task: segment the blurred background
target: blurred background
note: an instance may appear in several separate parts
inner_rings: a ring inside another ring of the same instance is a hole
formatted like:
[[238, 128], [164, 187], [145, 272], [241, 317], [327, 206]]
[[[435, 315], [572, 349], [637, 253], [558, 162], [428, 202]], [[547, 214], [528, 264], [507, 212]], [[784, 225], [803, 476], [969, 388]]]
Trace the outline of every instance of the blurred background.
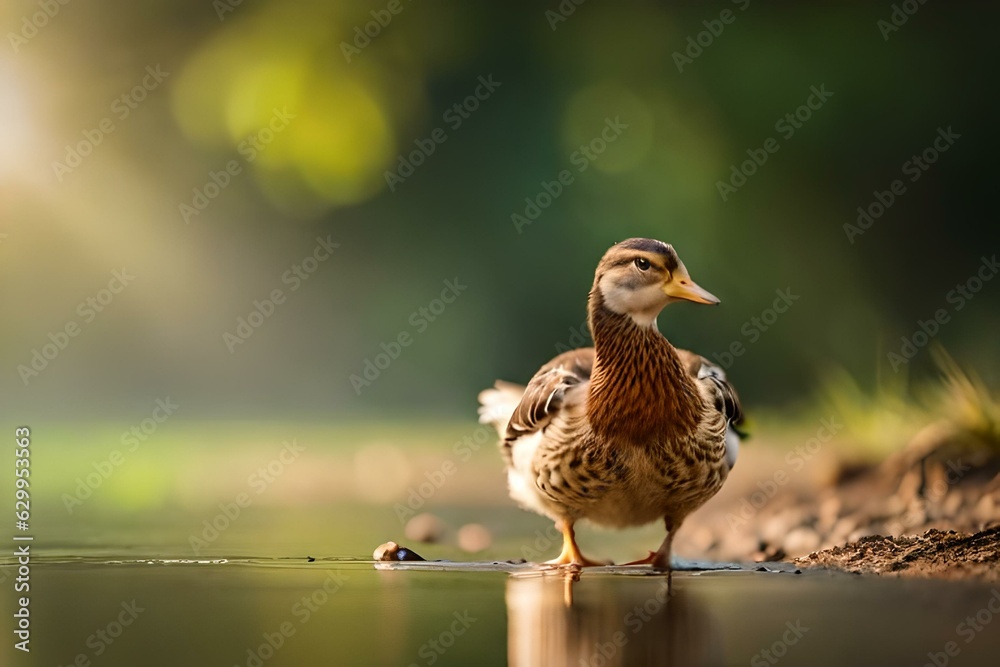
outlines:
[[[0, 398], [5, 432], [27, 425], [32, 431], [32, 526], [37, 552], [68, 558], [364, 558], [385, 539], [418, 540], [426, 557], [547, 559], [557, 551], [547, 520], [519, 511], [507, 497], [493, 433], [475, 423], [476, 393], [500, 378], [523, 383], [556, 352], [588, 344], [584, 310], [596, 263], [611, 243], [644, 235], [673, 243], [696, 281], [722, 299], [720, 308], [674, 305], [658, 321], [670, 340], [726, 366], [757, 432], [725, 490], [677, 546], [682, 555], [772, 559], [875, 532], [912, 533], [938, 514], [891, 525], [850, 518], [841, 501], [770, 524], [774, 539], [729, 524], [724, 513], [790, 462], [785, 453], [818, 442], [819, 458], [880, 461], [937, 423], [1000, 449], [1000, 411], [990, 396], [1000, 379], [1000, 283], [989, 260], [997, 253], [994, 49], [997, 7], [987, 3], [839, 3], [825, 8], [745, 2], [549, 2], [189, 0], [99, 3], [13, 0], [0, 5], [0, 260]], [[663, 538], [656, 525], [620, 536], [583, 530], [588, 552], [616, 559], [639, 557]], [[228, 595], [220, 605], [242, 632], [228, 648], [206, 639], [226, 661], [270, 627], [271, 619]], [[39, 580], [40, 620], [56, 635], [64, 592], [82, 584], [72, 571]], [[69, 661], [91, 629], [88, 618], [109, 618], [119, 602], [80, 589], [92, 606], [65, 645], [43, 656], [51, 663]], [[981, 487], [969, 487], [957, 501], [971, 530], [1000, 515], [1000, 490], [985, 507]], [[789, 488], [815, 489], [844, 479], [846, 465], [807, 467]], [[377, 615], [395, 606], [365, 589], [337, 604], [347, 627], [362, 596]], [[184, 573], [179, 588], [150, 593], [170, 609], [177, 591], [205, 581]], [[128, 598], [153, 581], [145, 575], [111, 594]], [[814, 440], [831, 414], [835, 439]], [[415, 618], [421, 642], [436, 626]], [[789, 543], [791, 525], [812, 532]], [[503, 615], [498, 597], [487, 614]]]
[[[846, 4], [824, 10], [736, 4], [586, 3], [557, 21], [558, 4], [423, 1], [403, 3], [386, 27], [371, 23], [385, 6], [367, 2], [124, 3], [66, 4], [34, 32], [23, 24], [41, 10], [35, 2], [5, 2], [0, 19], [9, 33], [0, 71], [2, 238], [2, 402], [17, 418], [132, 418], [152, 400], [168, 394], [184, 406], [184, 416], [343, 419], [473, 415], [476, 391], [498, 377], [524, 381], [580, 328], [595, 264], [608, 245], [634, 235], [673, 242], [696, 279], [723, 299], [719, 309], [678, 306], [662, 316], [660, 326], [674, 342], [711, 356], [748, 337], [740, 330], [786, 287], [801, 298], [729, 370], [749, 405], [782, 405], [809, 395], [830, 368], [843, 368], [865, 385], [891, 370], [886, 357], [946, 300], [996, 249], [994, 135], [988, 5], [924, 7], [885, 40], [877, 21], [890, 19], [890, 5]], [[990, 282], [935, 338], [995, 382], [999, 291]], [[232, 353], [224, 337], [276, 288], [288, 299]], [[403, 331], [414, 341], [370, 386], [356, 391], [350, 379]], [[781, 147], [725, 202], [716, 187], [771, 136]], [[844, 228], [899, 178], [907, 191], [852, 244]], [[914, 182], [901, 169], [949, 127], [961, 137]], [[82, 330], [37, 377], [18, 372], [72, 320]], [[563, 169], [574, 181], [528, 226], [512, 223]], [[410, 319], [455, 279], [468, 288], [420, 333]], [[599, 136], [608, 117], [629, 126], [581, 172], [572, 154]], [[790, 138], [774, 125], [808, 101], [812, 85], [833, 93]], [[334, 255], [297, 284], [284, 273], [313, 253], [319, 236], [340, 244]], [[386, 180], [437, 128], [447, 138], [400, 183]], [[101, 311], [77, 307], [100, 293], [123, 266], [135, 279]], [[688, 63], [689, 44], [728, 8], [733, 20]], [[931, 366], [924, 350], [900, 371], [912, 375]], [[222, 189], [216, 185], [230, 163], [240, 169]]]

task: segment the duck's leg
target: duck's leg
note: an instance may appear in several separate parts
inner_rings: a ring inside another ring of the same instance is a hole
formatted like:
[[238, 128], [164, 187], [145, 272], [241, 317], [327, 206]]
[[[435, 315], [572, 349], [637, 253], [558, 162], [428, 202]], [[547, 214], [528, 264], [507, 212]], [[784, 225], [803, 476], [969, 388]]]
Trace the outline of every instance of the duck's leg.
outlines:
[[675, 530], [669, 527], [667, 533], [661, 546], [653, 556], [652, 566], [656, 569], [665, 570], [667, 575], [668, 593], [672, 587], [672, 542]]
[[668, 588], [671, 584], [672, 580], [672, 542], [676, 529], [675, 524], [668, 519], [665, 519], [666, 535], [659, 549], [655, 552], [650, 552], [646, 558], [628, 563], [625, 565], [636, 565], [647, 564], [652, 565], [654, 569], [665, 570], [667, 574], [668, 582]]
[[563, 546], [560, 555], [556, 558], [545, 562], [546, 565], [576, 565], [585, 567], [590, 566], [600, 566], [605, 564], [585, 558], [580, 551], [575, 539], [575, 535], [573, 522], [569, 520], [565, 520], [556, 522], [556, 526], [561, 532], [563, 536]]
[[663, 542], [657, 552], [653, 555], [652, 565], [655, 569], [666, 570], [667, 576], [667, 587], [668, 595], [672, 593], [672, 543], [675, 532], [680, 526], [680, 522], [674, 522], [669, 518], [665, 518], [665, 526], [667, 533]]

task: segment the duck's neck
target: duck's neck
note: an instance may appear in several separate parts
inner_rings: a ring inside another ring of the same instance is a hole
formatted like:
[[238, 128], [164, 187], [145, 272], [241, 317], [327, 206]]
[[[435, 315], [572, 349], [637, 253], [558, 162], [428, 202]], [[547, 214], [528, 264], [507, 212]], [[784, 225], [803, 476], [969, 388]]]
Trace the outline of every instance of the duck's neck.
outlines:
[[590, 423], [596, 432], [606, 438], [644, 443], [650, 439], [673, 440], [689, 435], [697, 426], [700, 416], [702, 398], [673, 347], [654, 325], [640, 326], [629, 315], [612, 312], [604, 303], [596, 288], [590, 298], [588, 319], [596, 351], [587, 409]]

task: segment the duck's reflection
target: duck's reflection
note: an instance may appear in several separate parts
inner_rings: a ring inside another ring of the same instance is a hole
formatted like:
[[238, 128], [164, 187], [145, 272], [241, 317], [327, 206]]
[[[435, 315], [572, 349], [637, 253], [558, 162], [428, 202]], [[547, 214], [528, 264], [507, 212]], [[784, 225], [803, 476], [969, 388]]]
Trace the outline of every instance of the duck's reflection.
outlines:
[[723, 662], [721, 629], [691, 587], [674, 581], [672, 594], [668, 596], [666, 579], [657, 577], [587, 574], [582, 577], [574, 572], [555, 571], [512, 576], [507, 583], [508, 645], [509, 665], [519, 667], [538, 666], [609, 667], [619, 665], [713, 665]]

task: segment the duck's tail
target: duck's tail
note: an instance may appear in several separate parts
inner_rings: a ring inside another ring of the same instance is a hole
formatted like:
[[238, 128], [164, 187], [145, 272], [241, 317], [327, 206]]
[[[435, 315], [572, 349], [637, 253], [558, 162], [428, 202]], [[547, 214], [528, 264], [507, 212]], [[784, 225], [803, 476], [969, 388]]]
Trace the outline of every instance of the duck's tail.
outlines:
[[520, 402], [525, 389], [523, 386], [503, 381], [497, 381], [493, 388], [483, 390], [478, 396], [480, 404], [478, 411], [480, 423], [492, 425], [501, 439], [505, 438], [507, 426], [514, 411]]

